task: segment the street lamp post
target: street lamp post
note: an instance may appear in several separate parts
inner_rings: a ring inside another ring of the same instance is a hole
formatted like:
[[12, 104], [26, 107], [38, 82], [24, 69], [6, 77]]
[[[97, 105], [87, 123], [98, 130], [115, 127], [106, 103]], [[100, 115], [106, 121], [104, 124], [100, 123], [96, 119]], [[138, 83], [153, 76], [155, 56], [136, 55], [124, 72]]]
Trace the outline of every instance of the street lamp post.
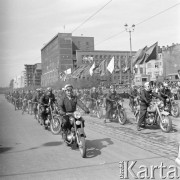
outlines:
[[[130, 40], [130, 61], [131, 59], [130, 63], [131, 67], [130, 65], [130, 72], [132, 76], [133, 70], [132, 64], [133, 66], [132, 59], [132, 47], [131, 36], [131, 32], [133, 32], [135, 28], [135, 27], [134, 23], [130, 28], [128, 25], [128, 24], [123, 25], [125, 26], [126, 33], [127, 32], [129, 32]], [[132, 79], [131, 82], [132, 84]]]

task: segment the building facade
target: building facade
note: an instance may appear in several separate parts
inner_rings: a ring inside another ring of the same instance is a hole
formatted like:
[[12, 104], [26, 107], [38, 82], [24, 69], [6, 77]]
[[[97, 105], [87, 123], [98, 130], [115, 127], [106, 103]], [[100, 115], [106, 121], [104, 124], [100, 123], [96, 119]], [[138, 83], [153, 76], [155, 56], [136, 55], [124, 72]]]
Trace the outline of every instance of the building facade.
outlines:
[[173, 44], [170, 46], [164, 47], [163, 45], [162, 50], [162, 58], [164, 63], [163, 70], [163, 75], [164, 77], [168, 76], [168, 75], [173, 73], [177, 73], [178, 70], [180, 70], [180, 44]]
[[73, 34], [69, 33], [59, 33], [51, 39], [41, 50], [42, 73], [41, 84], [43, 86], [48, 86], [53, 84], [58, 81], [61, 73], [70, 68], [73, 69], [77, 67], [76, 54], [76, 50], [82, 49], [83, 50], [94, 50], [94, 38], [92, 37], [82, 37], [84, 36], [76, 37], [71, 35]]
[[[82, 64], [92, 64], [94, 61], [96, 65], [98, 65], [104, 60], [106, 60], [106, 66], [107, 68], [108, 64], [112, 58], [113, 57], [114, 57], [115, 63], [114, 70], [112, 74], [110, 74], [106, 69], [106, 75], [98, 77], [97, 75], [97, 77], [102, 83], [111, 84], [126, 84], [130, 82], [130, 75], [131, 77], [130, 71], [124, 71], [125, 67], [131, 67], [131, 61], [130, 63], [131, 58], [130, 55], [130, 51], [106, 51], [102, 50], [86, 51], [78, 50], [76, 54], [77, 64], [77, 66], [80, 66]], [[133, 51], [132, 54], [132, 56], [137, 52]]]
[[26, 75], [25, 80], [25, 86], [28, 87], [33, 86], [31, 87], [36, 86], [40, 86], [41, 84], [41, 76], [42, 74], [41, 63], [37, 63], [33, 65], [29, 65], [25, 64], [25, 72], [24, 74]]

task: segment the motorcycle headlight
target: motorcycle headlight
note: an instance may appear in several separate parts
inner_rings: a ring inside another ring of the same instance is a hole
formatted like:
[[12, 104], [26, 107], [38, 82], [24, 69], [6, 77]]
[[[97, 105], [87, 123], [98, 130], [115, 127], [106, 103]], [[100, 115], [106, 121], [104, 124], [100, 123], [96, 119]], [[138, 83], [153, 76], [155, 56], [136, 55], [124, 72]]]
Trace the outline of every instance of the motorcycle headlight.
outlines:
[[169, 102], [170, 101], [168, 97], [166, 100], [166, 102]]
[[122, 101], [118, 101], [118, 104], [122, 106]]
[[159, 108], [163, 108], [164, 106], [164, 104], [161, 100], [158, 104]]
[[77, 119], [81, 118], [81, 113], [77, 111], [74, 112], [74, 117]]
[[74, 119], [74, 117], [70, 116], [69, 119], [71, 121], [75, 120]]
[[81, 121], [76, 121], [76, 125], [80, 125], [81, 123]]

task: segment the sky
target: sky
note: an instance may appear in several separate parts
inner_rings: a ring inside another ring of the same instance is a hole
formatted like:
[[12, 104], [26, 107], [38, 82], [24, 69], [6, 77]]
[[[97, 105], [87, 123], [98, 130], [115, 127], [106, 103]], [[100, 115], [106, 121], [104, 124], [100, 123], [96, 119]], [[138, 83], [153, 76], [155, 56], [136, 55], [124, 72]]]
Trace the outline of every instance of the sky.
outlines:
[[[95, 43], [95, 50], [130, 50], [129, 33], [125, 31], [124, 25], [128, 23], [129, 27], [135, 23], [135, 30], [131, 33], [132, 37], [132, 50], [136, 51], [146, 46], [150, 46], [158, 41], [158, 46], [169, 46], [173, 43], [180, 43], [180, 0], [0, 0], [0, 87], [9, 86], [10, 80], [21, 73], [24, 69], [24, 64], [33, 64], [41, 62], [41, 48], [58, 33], [70, 33], [73, 31], [72, 35], [75, 36], [87, 36], [94, 37]], [[97, 13], [95, 13], [105, 5], [108, 4], [104, 8]], [[87, 20], [92, 14], [96, 14], [91, 19]], [[88, 20], [78, 28], [77, 27], [85, 21]], [[175, 7], [169, 8], [175, 5]], [[165, 12], [159, 13], [165, 10]]]

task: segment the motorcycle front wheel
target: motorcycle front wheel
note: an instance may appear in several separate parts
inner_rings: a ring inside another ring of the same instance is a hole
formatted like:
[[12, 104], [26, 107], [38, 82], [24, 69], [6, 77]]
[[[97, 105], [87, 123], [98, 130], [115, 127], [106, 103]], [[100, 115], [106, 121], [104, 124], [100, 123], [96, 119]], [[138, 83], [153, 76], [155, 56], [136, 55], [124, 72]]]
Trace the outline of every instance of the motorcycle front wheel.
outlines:
[[85, 158], [86, 156], [86, 150], [85, 137], [79, 137], [79, 143], [78, 144], [80, 152], [82, 158]]
[[52, 133], [52, 134], [56, 135], [60, 133], [61, 131], [61, 122], [60, 118], [59, 118], [56, 116], [54, 116], [51, 121], [50, 125], [50, 129]]
[[175, 105], [171, 107], [171, 113], [173, 117], [178, 117], [179, 115], [180, 109], [179, 111], [179, 106], [177, 105]]
[[159, 125], [162, 131], [166, 133], [169, 133], [171, 131], [172, 127], [172, 121], [168, 116], [162, 115], [161, 114], [162, 118], [161, 120], [159, 116], [158, 118], [160, 119], [158, 119], [159, 123]]
[[118, 117], [117, 117], [120, 124], [123, 125], [125, 124], [127, 120], [127, 116], [125, 111], [123, 110], [124, 111], [119, 111]]
[[103, 112], [101, 108], [99, 108], [96, 113], [98, 118], [101, 119], [103, 114]]

